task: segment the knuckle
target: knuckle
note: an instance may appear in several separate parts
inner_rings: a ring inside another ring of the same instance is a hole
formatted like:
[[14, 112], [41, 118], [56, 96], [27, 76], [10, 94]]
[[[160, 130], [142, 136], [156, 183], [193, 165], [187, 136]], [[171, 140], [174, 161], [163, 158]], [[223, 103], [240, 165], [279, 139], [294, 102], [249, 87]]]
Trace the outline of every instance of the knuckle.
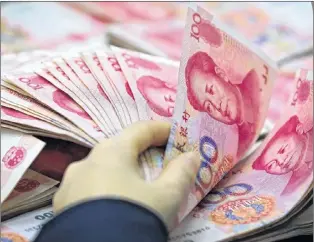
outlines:
[[151, 130], [151, 126], [148, 124], [151, 124], [151, 121], [144, 120], [140, 121], [134, 124], [135, 125], [131, 127], [134, 128], [138, 130], [139, 132], [143, 132], [145, 134], [150, 133]]

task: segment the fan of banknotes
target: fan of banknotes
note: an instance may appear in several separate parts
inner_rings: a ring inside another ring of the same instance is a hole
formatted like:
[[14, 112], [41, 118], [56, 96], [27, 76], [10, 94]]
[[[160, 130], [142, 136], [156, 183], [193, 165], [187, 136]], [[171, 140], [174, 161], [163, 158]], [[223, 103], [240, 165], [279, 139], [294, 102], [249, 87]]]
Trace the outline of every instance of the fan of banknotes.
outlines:
[[[56, 189], [57, 181], [28, 168], [45, 144], [40, 140], [30, 135], [43, 136], [68, 141], [91, 148], [104, 139], [112, 137], [129, 125], [140, 120], [163, 120], [173, 123], [166, 149], [154, 147], [141, 154], [139, 159], [144, 179], [151, 181], [158, 177], [167, 163], [183, 152], [192, 151], [199, 152], [202, 163], [195, 184], [178, 215], [179, 224], [170, 236], [170, 241], [216, 241], [247, 238], [266, 229], [274, 229], [290, 218], [299, 214], [312, 196], [311, 190], [313, 185], [312, 167], [313, 93], [313, 72], [303, 69], [297, 72], [290, 98], [279, 120], [271, 131], [265, 123], [277, 71], [277, 67], [268, 57], [237, 35], [231, 34], [215, 20], [213, 16], [201, 8], [188, 10], [180, 62], [113, 46], [75, 49], [64, 52], [37, 51], [2, 57], [1, 90], [1, 207], [6, 216], [33, 207], [37, 207], [51, 199]], [[52, 218], [51, 207], [27, 216], [34, 216], [33, 227]], [[14, 221], [7, 221], [1, 232], [4, 237], [14, 231]], [[28, 229], [24, 235], [29, 239], [33, 238], [36, 229]], [[262, 143], [261, 134], [270, 133]]]

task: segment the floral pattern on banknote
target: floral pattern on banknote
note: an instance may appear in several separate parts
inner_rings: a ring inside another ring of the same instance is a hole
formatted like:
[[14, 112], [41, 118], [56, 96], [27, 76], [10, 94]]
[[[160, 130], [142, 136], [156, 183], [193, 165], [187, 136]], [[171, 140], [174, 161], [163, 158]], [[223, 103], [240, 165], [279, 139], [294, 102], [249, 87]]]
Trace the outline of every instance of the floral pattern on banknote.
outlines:
[[223, 225], [228, 224], [234, 225], [237, 224], [245, 224], [255, 222], [261, 220], [270, 214], [274, 208], [274, 199], [269, 197], [261, 197], [258, 196], [254, 197], [242, 199], [239, 199], [227, 202], [223, 204], [218, 207], [212, 212], [210, 216], [212, 221]]
[[7, 242], [6, 241], [10, 242], [8, 241], [21, 242], [28, 242], [28, 240], [24, 237], [16, 233], [12, 232], [4, 232], [2, 233], [1, 231], [1, 241]]
[[3, 158], [2, 157], [2, 161], [7, 169], [14, 169], [23, 162], [24, 158], [26, 157], [27, 151], [24, 147], [20, 146], [12, 146], [5, 154]]

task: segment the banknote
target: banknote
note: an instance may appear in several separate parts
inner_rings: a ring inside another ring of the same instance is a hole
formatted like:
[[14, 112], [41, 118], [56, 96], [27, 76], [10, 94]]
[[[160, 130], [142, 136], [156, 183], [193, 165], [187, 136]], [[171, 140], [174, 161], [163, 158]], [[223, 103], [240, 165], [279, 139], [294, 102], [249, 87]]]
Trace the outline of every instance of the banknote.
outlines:
[[[218, 15], [222, 22], [231, 28], [242, 33], [247, 38], [264, 51], [274, 60], [279, 61], [295, 53], [304, 51], [306, 49], [312, 46], [313, 33], [312, 12], [309, 3], [295, 3], [289, 6], [284, 3], [277, 3], [277, 6], [271, 6], [271, 4], [259, 2], [251, 3], [236, 3], [236, 7], [234, 6]], [[292, 17], [286, 20], [286, 16]], [[225, 3], [228, 5], [232, 5], [232, 3]]]
[[105, 134], [107, 129], [103, 122], [104, 122], [102, 118], [99, 114], [99, 110], [91, 103], [90, 98], [85, 94], [89, 92], [84, 92], [77, 87], [66, 74], [63, 70], [53, 63], [44, 62], [40, 66], [36, 66], [34, 72], [44, 78], [59, 89], [65, 93], [77, 103], [83, 110], [86, 114], [88, 116], [94, 121], [101, 131]]
[[[40, 201], [39, 201], [32, 203], [24, 204], [14, 208], [6, 212], [3, 212], [1, 217], [3, 222], [4, 221], [14, 218], [22, 214], [28, 213], [28, 212], [48, 206], [52, 205], [51, 204], [52, 195], [49, 197], [45, 198]], [[55, 187], [51, 189], [56, 189]], [[54, 193], [56, 192], [55, 190]]]
[[17, 111], [21, 112], [34, 117], [30, 112], [27, 111], [23, 112], [25, 111], [21, 108], [20, 108], [13, 104], [11, 102], [4, 99], [2, 99], [1, 102], [1, 106], [11, 109], [13, 109]]
[[61, 136], [48, 130], [44, 130], [39, 128], [35, 128], [24, 125], [14, 123], [5, 121], [2, 121], [1, 123], [1, 127], [4, 128], [11, 130], [18, 131], [27, 134], [35, 136], [39, 138], [42, 137], [48, 137], [57, 139], [62, 140], [73, 142], [81, 145], [85, 147], [93, 147], [94, 145], [86, 143], [82, 143], [79, 141], [67, 136]]
[[[169, 121], [173, 114], [176, 91], [178, 71], [178, 63], [158, 57], [150, 56], [137, 52], [133, 52], [117, 48], [113, 48], [116, 57], [122, 70], [126, 77], [129, 84], [135, 100], [140, 120], [164, 120]], [[147, 153], [149, 163], [147, 168], [147, 172], [145, 168], [145, 174], [149, 174], [149, 180], [152, 180], [161, 170], [162, 164], [160, 164], [162, 154], [157, 150], [150, 149]]]
[[182, 205], [182, 210], [179, 216], [180, 221], [198, 202], [237, 162], [246, 152], [254, 142], [262, 127], [265, 119], [271, 92], [272, 84], [276, 74], [276, 66], [262, 53], [255, 49], [238, 35], [233, 34], [234, 38], [220, 27], [220, 23], [210, 14], [199, 7], [196, 11], [189, 9], [186, 23], [182, 57], [180, 64], [179, 79], [171, 130], [165, 154], [165, 164], [183, 152], [190, 151], [199, 152], [202, 164], [198, 174], [195, 186], [191, 192], [186, 204]]
[[281, 71], [286, 72], [294, 73], [299, 69], [301, 68], [310, 69], [313, 67], [313, 55], [307, 55], [309, 56], [305, 56], [296, 60], [293, 60], [281, 66]]
[[115, 97], [112, 91], [112, 89], [107, 91], [103, 88], [102, 83], [97, 81], [97, 80], [93, 75], [90, 69], [83, 60], [78, 53], [66, 53], [62, 57], [72, 69], [80, 78], [81, 81], [88, 87], [89, 87], [92, 92], [95, 96], [99, 104], [109, 118], [108, 123], [113, 131], [116, 132], [122, 129], [122, 125], [111, 103], [112, 102], [116, 101]]
[[178, 77], [179, 63], [164, 58], [151, 56], [140, 53], [117, 48], [113, 48], [122, 70], [125, 74], [135, 99], [137, 107], [141, 120], [169, 120], [173, 114], [175, 101], [176, 97]]
[[219, 241], [229, 238], [239, 236], [276, 222], [288, 215], [294, 208], [298, 206], [312, 189], [313, 177], [313, 72], [302, 69], [297, 73], [294, 83], [294, 88], [288, 103], [279, 121], [258, 150], [248, 159], [241, 163], [228, 173], [226, 178], [221, 181], [199, 204], [172, 233], [170, 241], [184, 241], [188, 238], [194, 241]]
[[92, 144], [89, 143], [83, 139], [73, 133], [53, 125], [39, 119], [35, 117], [16, 110], [14, 109], [3, 106], [1, 106], [1, 120], [8, 123], [15, 124], [20, 124], [27, 127], [33, 128], [38, 131], [43, 130], [49, 131], [49, 133], [52, 133], [57, 137], [61, 139], [70, 140], [73, 142], [75, 142], [88, 147], [92, 147]]
[[9, 21], [2, 17], [1, 18], [1, 34], [2, 38], [1, 45], [1, 55], [12, 54], [12, 53], [22, 51], [26, 49], [31, 49], [35, 47], [27, 38], [27, 33], [17, 26], [12, 26], [9, 22]]
[[150, 179], [153, 180], [157, 179], [160, 175], [162, 172], [164, 168], [163, 164], [164, 156], [164, 148], [156, 147], [152, 147], [154, 148], [149, 148], [149, 152], [151, 156], [151, 163], [149, 169], [150, 175]]
[[[11, 212], [17, 209], [21, 209], [23, 207], [28, 207], [26, 206], [32, 207], [34, 203], [38, 203], [37, 204], [44, 202], [42, 201], [48, 201], [52, 199], [53, 197], [53, 196], [58, 189], [57, 185], [52, 187], [44, 191], [24, 200], [23, 201], [22, 203], [18, 204], [17, 205], [17, 206], [7, 212], [9, 213], [13, 213]], [[29, 211], [31, 211], [30, 209]]]
[[44, 147], [45, 143], [31, 136], [18, 132], [2, 128], [1, 133], [1, 196], [1, 203], [6, 199], [20, 179], [31, 164], [38, 155], [42, 149]]
[[128, 2], [95, 2], [89, 3], [81, 2], [69, 3], [71, 2], [65, 3], [87, 13], [101, 20], [106, 23], [111, 22], [134, 22], [155, 21], [160, 20], [171, 19], [176, 16], [176, 7], [173, 3], [167, 2], [136, 2], [132, 3]]
[[4, 221], [20, 215], [46, 206], [51, 204], [52, 199], [58, 188], [54, 186], [54, 187], [51, 188], [29, 199], [23, 200], [23, 202], [17, 204], [13, 207], [8, 210], [2, 210], [2, 214], [1, 215], [2, 221]]
[[44, 224], [53, 218], [54, 213], [52, 207], [48, 206], [31, 212], [26, 213], [17, 217], [6, 221], [1, 223], [1, 241], [13, 241], [26, 242], [33, 241]]
[[[297, 53], [301, 53], [311, 48], [313, 35], [312, 10], [309, 2], [296, 2], [289, 4], [282, 2], [273, 3], [263, 2], [221, 2], [197, 3], [210, 11], [226, 25], [234, 30], [239, 32], [255, 45], [259, 47], [273, 59], [280, 62], [288, 57]], [[185, 19], [186, 14], [184, 14], [182, 19]], [[291, 16], [287, 20], [286, 16]]]
[[7, 74], [3, 77], [30, 94], [36, 99], [48, 106], [55, 111], [60, 114], [67, 118], [77, 126], [83, 130], [86, 134], [90, 136], [92, 142], [98, 141], [104, 138], [104, 134], [90, 117], [74, 100], [61, 90], [49, 82], [45, 79], [31, 71], [25, 72], [18, 72]]
[[85, 139], [86, 141], [86, 134], [75, 126], [75, 125], [46, 106], [45, 106], [37, 100], [33, 98], [22, 93], [18, 92], [14, 89], [3, 87], [1, 84], [1, 104], [4, 102], [11, 104], [13, 108], [22, 112], [26, 112], [33, 116], [52, 124], [58, 127], [69, 131]]
[[23, 95], [28, 96], [30, 95], [23, 90], [19, 88], [13, 84], [6, 81], [2, 79], [1, 80], [1, 87], [5, 87], [14, 91]]
[[[45, 3], [31, 3], [19, 2], [12, 5], [10, 4], [2, 7], [2, 12], [1, 19], [5, 21], [5, 25], [10, 29], [14, 29], [16, 33], [14, 38], [7, 39], [3, 38], [6, 44], [10, 45], [17, 36], [20, 40], [19, 42], [23, 49], [30, 48], [37, 48], [53, 49], [65, 43], [72, 43], [72, 45], [82, 42], [90, 37], [103, 32], [103, 24], [87, 15], [74, 10], [60, 3], [55, 2]], [[54, 25], [54, 29], [50, 27]]]
[[1, 101], [1, 106], [11, 109], [15, 110], [19, 112], [24, 113], [27, 115], [40, 119], [41, 118], [36, 115], [37, 114], [33, 112], [23, 108], [24, 107], [19, 106], [14, 103], [9, 101], [9, 100], [2, 98]]
[[118, 90], [123, 100], [123, 102], [126, 107], [127, 112], [126, 117], [127, 124], [130, 124], [139, 120], [139, 116], [134, 98], [134, 95], [127, 80], [113, 51], [109, 50], [102, 50], [98, 49], [96, 52], [98, 59], [107, 75], [114, 84]]
[[20, 68], [22, 66], [28, 64], [30, 64], [35, 61], [40, 61], [44, 59], [49, 58], [57, 53], [54, 52], [41, 50], [36, 50], [34, 51], [22, 52], [3, 55], [1, 61], [1, 69], [4, 71], [8, 71]]
[[[197, 2], [197, 5], [206, 9], [210, 10], [213, 15], [215, 16], [219, 16], [220, 14], [228, 9], [233, 9], [237, 7], [238, 6], [237, 2], [217, 2], [219, 1], [214, 2], [210, 2], [206, 1], [208, 2]], [[187, 15], [188, 9], [188, 8], [192, 6], [193, 3], [189, 2], [179, 2], [179, 5], [177, 6], [179, 9], [178, 19], [185, 20]]]
[[28, 169], [23, 176], [19, 181], [12, 191], [8, 197], [1, 206], [2, 212], [6, 211], [14, 207], [19, 204], [24, 203], [25, 203], [25, 201], [33, 198], [58, 184], [59, 182], [41, 174], [34, 171], [30, 169]]
[[294, 86], [295, 72], [281, 72], [275, 80], [271, 98], [267, 115], [267, 120], [269, 120], [272, 124], [273, 126], [280, 118], [281, 114], [282, 114], [288, 100], [289, 100], [292, 90], [293, 92]]
[[[71, 61], [71, 58], [67, 59], [68, 62], [59, 56], [53, 59], [53, 61], [56, 65], [58, 70], [62, 76], [67, 77], [72, 83], [74, 85], [73, 90], [76, 90], [76, 92], [88, 107], [94, 114], [93, 115], [97, 116], [105, 133], [109, 137], [114, 130], [110, 122], [109, 117], [104, 108], [102, 104], [108, 104], [108, 97], [104, 93], [100, 87], [95, 81], [87, 79], [87, 81], [78, 74], [74, 71], [73, 66], [82, 66], [77, 64], [81, 62]], [[111, 110], [109, 105], [107, 110]], [[71, 65], [68, 64], [71, 63]]]
[[96, 55], [95, 51], [85, 51], [81, 53], [82, 58], [85, 62], [88, 67], [91, 71], [94, 76], [100, 84], [103, 90], [107, 93], [111, 103], [115, 110], [117, 115], [118, 115], [121, 125], [122, 123], [122, 127], [126, 127], [126, 119], [125, 112], [127, 112], [125, 109], [125, 105], [123, 105], [123, 100], [119, 93], [119, 92], [114, 83], [114, 80], [111, 80], [104, 69], [99, 60], [97, 55]]
[[122, 45], [122, 47], [127, 45], [130, 48], [153, 55], [161, 56], [171, 58], [169, 59], [179, 60], [181, 56], [183, 36], [184, 32], [184, 22], [176, 20], [168, 21], [149, 22], [133, 24], [128, 23], [124, 23], [113, 25], [108, 28], [108, 34], [111, 44], [118, 46]]
[[267, 241], [279, 241], [290, 238], [292, 239], [287, 242], [291, 242], [294, 240], [291, 238], [301, 235], [308, 235], [313, 234], [312, 228], [313, 226], [313, 209], [312, 198], [310, 198], [308, 202], [305, 198], [302, 202], [304, 204], [302, 209], [296, 213], [291, 217], [287, 216], [289, 219], [284, 218], [270, 226], [265, 227], [260, 229], [260, 231], [252, 233], [249, 235], [245, 234], [242, 238], [240, 237], [234, 241], [248, 242]]

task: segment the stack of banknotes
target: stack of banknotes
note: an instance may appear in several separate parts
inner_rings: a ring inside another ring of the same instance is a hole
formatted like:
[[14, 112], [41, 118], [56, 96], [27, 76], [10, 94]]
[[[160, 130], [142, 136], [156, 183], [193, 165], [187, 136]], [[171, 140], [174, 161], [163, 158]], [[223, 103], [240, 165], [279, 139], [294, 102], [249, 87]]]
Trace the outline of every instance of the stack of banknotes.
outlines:
[[[270, 57], [281, 65], [291, 60], [307, 54], [313, 53], [313, 24], [309, 21], [312, 17], [312, 12], [310, 8], [310, 4], [304, 5], [298, 3], [294, 4], [276, 3], [259, 3], [255, 2], [254, 4], [246, 2], [240, 3], [208, 2], [206, 3], [200, 3], [212, 11], [222, 24], [228, 27], [232, 31], [240, 32], [246, 39], [264, 51]], [[162, 20], [151, 22], [135, 22], [130, 21], [120, 22], [110, 25], [107, 29], [111, 44], [134, 49], [139, 50], [146, 53], [158, 55], [180, 60], [181, 55], [181, 48], [184, 32], [185, 23], [184, 22], [186, 9], [183, 4], [182, 9], [183, 13], [181, 18], [163, 18]], [[293, 21], [283, 21], [288, 14]], [[299, 13], [303, 13], [301, 18]]]
[[[144, 180], [151, 181], [157, 178], [168, 163], [183, 152], [192, 151], [199, 152], [202, 163], [193, 187], [178, 214], [178, 225], [170, 234], [170, 241], [191, 242], [226, 241], [230, 240], [247, 241], [272, 241], [300, 234], [310, 233], [313, 222], [310, 218], [313, 180], [312, 168], [313, 156], [312, 144], [313, 120], [313, 70], [301, 69], [294, 73], [289, 94], [278, 118], [269, 125], [267, 121], [271, 101], [275, 98], [272, 94], [278, 75], [277, 65], [262, 52], [239, 35], [225, 27], [210, 13], [199, 7], [188, 10], [185, 26], [182, 36], [175, 32], [159, 38], [167, 42], [168, 38], [176, 44], [176, 38], [183, 38], [181, 51], [165, 55], [161, 47], [149, 53], [136, 52], [131, 40], [123, 41], [129, 49], [113, 46], [72, 49], [65, 52], [38, 51], [2, 56], [1, 73], [1, 205], [3, 218], [7, 220], [1, 224], [1, 238], [27, 240], [32, 240], [45, 222], [54, 217], [51, 206], [45, 207], [53, 196], [62, 175], [53, 171], [65, 171], [67, 159], [60, 165], [57, 155], [50, 158], [48, 152], [43, 156], [41, 151], [51, 138], [67, 144], [75, 143], [86, 156], [90, 149], [102, 140], [116, 135], [129, 125], [140, 120], [164, 120], [173, 124], [166, 148], [153, 147], [139, 156], [139, 162]], [[136, 46], [138, 51], [154, 50], [147, 36], [147, 42]], [[12, 217], [39, 207], [43, 208], [16, 217]], [[42, 172], [50, 166], [52, 173]], [[51, 163], [38, 159], [41, 155]], [[39, 168], [41, 161], [45, 164], [45, 168]], [[120, 40], [112, 35], [111, 40]]]

